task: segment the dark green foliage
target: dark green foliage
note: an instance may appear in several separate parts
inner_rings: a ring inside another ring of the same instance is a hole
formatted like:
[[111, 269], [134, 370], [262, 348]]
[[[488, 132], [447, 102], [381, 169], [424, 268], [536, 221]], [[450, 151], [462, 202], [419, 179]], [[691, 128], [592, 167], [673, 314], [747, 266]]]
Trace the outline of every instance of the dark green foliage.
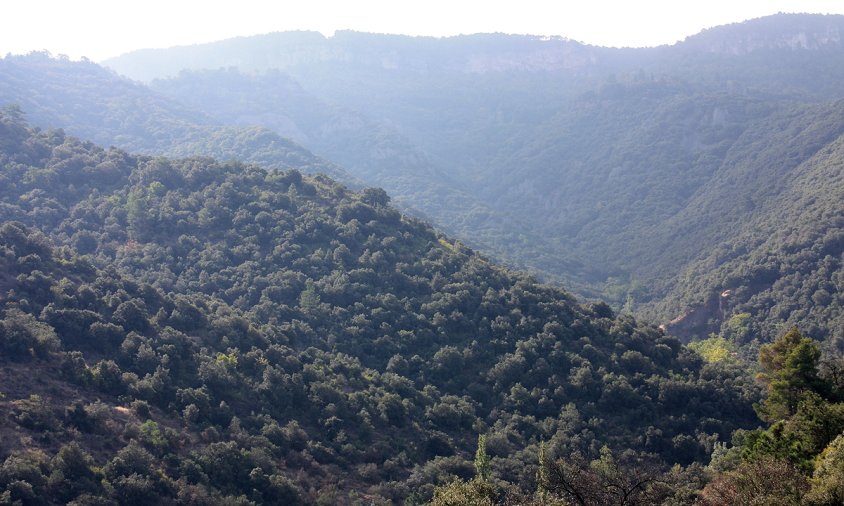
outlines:
[[60, 344], [55, 331], [49, 326], [45, 325], [32, 316], [17, 309], [13, 308], [6, 311], [5, 316], [0, 322], [0, 351], [3, 357], [16, 361], [26, 361], [36, 358], [45, 359], [51, 351], [55, 351], [59, 349]]
[[[743, 343], [769, 340], [796, 323], [841, 349], [841, 225], [837, 204], [843, 199], [836, 161], [841, 159], [842, 109], [840, 86], [844, 57], [841, 42], [825, 35], [843, 30], [842, 17], [783, 14], [712, 30], [670, 47], [634, 49], [595, 48], [568, 40], [495, 34], [435, 39], [399, 37], [345, 32], [329, 39], [313, 33], [276, 34], [121, 57], [110, 64], [145, 79], [173, 77], [150, 84], [155, 92], [87, 63], [52, 60], [42, 54], [3, 59], [0, 101], [21, 103], [36, 125], [59, 125], [102, 143], [156, 154], [205, 155], [258, 162], [266, 167], [338, 172], [280, 136], [288, 137], [343, 165], [368, 184], [385, 188], [399, 207], [425, 215], [476, 248], [564, 283], [572, 290], [674, 325], [668, 330], [688, 340], [717, 332]], [[159, 194], [180, 181], [163, 163], [126, 195], [124, 229], [135, 240], [153, 231]], [[25, 173], [29, 181], [75, 183], [71, 172], [86, 159], [69, 149], [53, 171], [37, 170]], [[343, 202], [334, 210], [341, 221], [370, 221], [375, 201]], [[102, 229], [88, 227], [64, 231], [81, 253], [92, 254]], [[99, 163], [93, 173], [107, 181], [120, 176], [116, 163]], [[744, 313], [754, 318], [750, 326], [735, 330], [728, 322]], [[331, 286], [319, 296], [333, 295], [335, 304], [351, 296]], [[180, 248], [192, 244], [198, 236], [191, 230], [178, 239]], [[297, 287], [307, 308], [312, 306], [311, 292]], [[348, 261], [342, 245], [325, 252]], [[284, 290], [272, 286], [266, 296], [278, 297]], [[41, 210], [43, 219], [55, 219], [54, 211]], [[229, 216], [217, 216], [217, 224], [232, 223]], [[256, 213], [263, 223], [273, 215]]]
[[103, 469], [105, 475], [114, 488], [113, 497], [121, 504], [129, 504], [138, 505], [156, 503], [164, 503], [174, 492], [173, 484], [157, 469], [158, 463], [154, 456], [133, 442], [118, 452], [115, 456]]
[[125, 392], [126, 387], [120, 367], [113, 360], [103, 360], [98, 363], [92, 372], [94, 384], [102, 391], [113, 395], [118, 395]]
[[6, 502], [12, 503], [19, 501], [24, 504], [39, 505], [48, 504], [47, 476], [49, 465], [44, 455], [36, 453], [28, 454], [14, 454], [5, 459], [0, 470], [0, 488], [5, 489], [5, 493], [0, 495]]
[[[466, 241], [518, 265], [526, 265], [583, 293], [609, 298], [615, 306], [636, 309], [647, 303], [648, 314], [666, 322], [703, 305], [700, 324], [676, 327], [686, 337], [706, 336], [734, 314], [712, 310], [708, 302], [728, 288], [737, 291], [728, 304], [758, 318], [764, 341], [805, 320], [832, 334], [842, 327], [831, 274], [838, 270], [840, 251], [836, 250], [841, 185], [833, 167], [808, 185], [805, 202], [793, 201], [806, 165], [842, 134], [841, 89], [844, 47], [832, 34], [844, 29], [842, 16], [780, 14], [707, 31], [670, 47], [631, 49], [597, 48], [569, 40], [497, 34], [431, 39], [344, 32], [328, 39], [315, 33], [279, 33], [202, 45], [129, 54], [107, 62], [123, 73], [152, 82], [152, 87], [227, 124], [260, 123], [340, 163], [370, 184], [385, 187], [397, 202], [420, 211]], [[825, 246], [835, 251], [807, 259], [818, 267], [810, 274], [793, 241], [818, 241], [830, 230]], [[815, 197], [822, 212], [807, 209]], [[828, 309], [808, 310], [809, 301]], [[692, 265], [695, 276], [683, 276]]]
[[798, 404], [812, 394], [827, 394], [830, 386], [819, 377], [819, 367], [821, 352], [817, 343], [810, 338], [803, 337], [797, 328], [793, 328], [774, 342], [761, 348], [759, 355], [759, 361], [763, 371], [759, 378], [768, 386], [768, 394], [759, 410], [762, 418], [770, 422], [781, 420], [794, 415], [798, 408]]
[[15, 422], [24, 427], [44, 435], [60, 430], [61, 424], [51, 406], [43, 399], [37, 395], [32, 395], [27, 399], [21, 399], [13, 403], [14, 409], [13, 417]]
[[[759, 377], [768, 387], [768, 396], [758, 408], [761, 417], [772, 423], [766, 430], [738, 431], [733, 436], [734, 447], [728, 450], [722, 445], [713, 454], [710, 470], [717, 472], [713, 479], [702, 491], [702, 504], [711, 506], [733, 504], [771, 504], [798, 505], [833, 504], [842, 497], [840, 474], [835, 466], [840, 463], [840, 435], [844, 428], [844, 405], [841, 401], [842, 390], [835, 373], [838, 369], [835, 362], [830, 361], [822, 369], [818, 344], [794, 328], [760, 350], [759, 360], [763, 370]], [[741, 463], [734, 458], [740, 454]]]
[[[264, 40], [299, 47], [283, 72], [261, 68], [280, 51], [261, 51], [261, 63], [237, 55], [243, 70], [201, 71], [156, 83], [154, 88], [215, 116], [214, 120], [92, 65], [33, 55], [0, 61], [0, 101], [21, 102], [37, 124], [63, 126], [101, 142], [157, 154], [200, 154], [258, 162], [265, 168], [201, 158], [170, 160], [101, 149], [56, 130], [29, 129], [19, 107], [6, 107], [0, 117], [0, 356], [4, 364], [3, 427], [46, 454], [2, 448], [0, 502], [270, 504], [419, 501], [433, 497], [442, 504], [474, 504], [504, 500], [504, 481], [519, 484], [506, 492], [528, 504], [537, 475], [544, 491], [580, 504], [613, 504], [621, 491], [631, 502], [689, 504], [702, 479], [698, 464], [712, 454], [711, 471], [720, 473], [701, 496], [705, 504], [840, 503], [840, 435], [844, 425], [842, 367], [820, 354], [843, 349], [841, 297], [844, 103], [840, 102], [842, 44], [824, 33], [841, 29], [841, 17], [777, 16], [702, 34], [672, 48], [620, 51], [585, 47], [571, 41], [492, 35], [433, 40], [341, 33], [329, 40], [313, 34], [277, 34]], [[313, 171], [338, 171], [277, 134], [291, 135], [387, 190], [401, 206], [415, 206], [479, 246], [621, 305], [672, 322], [668, 330], [692, 339], [720, 332], [707, 364], [674, 339], [603, 303], [578, 305], [568, 293], [491, 265], [471, 250], [392, 209], [387, 193], [376, 188], [355, 193]], [[749, 407], [757, 392], [745, 375], [743, 358], [797, 322], [822, 345], [791, 331], [760, 352], [767, 397], [757, 408], [768, 428], [733, 432], [756, 424]], [[537, 446], [546, 440], [555, 465], [537, 474]], [[471, 480], [475, 434], [487, 434], [475, 455], [479, 479]], [[270, 127], [221, 127], [211, 122]]]
[[[382, 190], [354, 193], [328, 179], [204, 159], [168, 160], [129, 156], [115, 150], [106, 151], [54, 133], [26, 130], [29, 136], [0, 157], [21, 156], [19, 163], [4, 162], [3, 171], [48, 169], [50, 153], [70, 149], [89, 160], [78, 169], [111, 161], [122, 176], [112, 179], [78, 178], [73, 193], [60, 184], [39, 183], [44, 200], [30, 206], [18, 198], [34, 189], [25, 182], [3, 188], [2, 216], [28, 223], [4, 225], [0, 248], [12, 273], [0, 293], [7, 314], [26, 319], [29, 327], [58, 333], [64, 350], [57, 355], [56, 376], [118, 408], [102, 414], [96, 402], [60, 404], [67, 431], [82, 445], [94, 434], [110, 446], [89, 451], [104, 468], [105, 488], [93, 487], [82, 465], [72, 487], [59, 486], [63, 475], [53, 467], [55, 497], [98, 494], [120, 501], [171, 500], [201, 490], [215, 501], [313, 501], [330, 476], [345, 475], [339, 491], [363, 490], [390, 500], [403, 500], [414, 489], [428, 499], [435, 484], [470, 477], [475, 435], [482, 427], [498, 438], [488, 446], [491, 475], [500, 466], [508, 480], [534, 475], [535, 459], [512, 449], [533, 447], [541, 439], [568, 450], [639, 445], [665, 461], [686, 463], [707, 457], [711, 442], [752, 421], [753, 386], [741, 375], [717, 365], [705, 365], [675, 339], [601, 306], [580, 307], [568, 293], [494, 266], [472, 251], [391, 208]], [[69, 247], [80, 230], [99, 230], [95, 251], [80, 259], [70, 248], [46, 246], [44, 236]], [[152, 454], [154, 470], [123, 471], [115, 452], [131, 444], [124, 456], [145, 463]], [[38, 159], [25, 158], [26, 148], [42, 153]], [[148, 202], [131, 212], [135, 197]], [[5, 116], [10, 128], [26, 128]], [[44, 206], [54, 206], [46, 222]]]
[[248, 451], [241, 449], [234, 441], [227, 442], [213, 443], [193, 457], [210, 483], [225, 493], [233, 493], [248, 487], [251, 478], [250, 471], [256, 467]]
[[52, 471], [48, 481], [52, 493], [58, 500], [68, 502], [83, 493], [97, 493], [101, 487], [91, 456], [75, 442], [71, 442], [60, 449], [51, 462]]

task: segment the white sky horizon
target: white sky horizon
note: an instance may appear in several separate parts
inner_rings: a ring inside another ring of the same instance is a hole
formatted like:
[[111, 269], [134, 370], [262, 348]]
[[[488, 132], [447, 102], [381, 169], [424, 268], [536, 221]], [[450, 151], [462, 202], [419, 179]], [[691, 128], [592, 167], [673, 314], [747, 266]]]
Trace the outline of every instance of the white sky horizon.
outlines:
[[75, 60], [85, 57], [98, 62], [133, 50], [205, 43], [236, 37], [295, 30], [319, 31], [328, 37], [338, 30], [439, 37], [478, 33], [503, 33], [566, 37], [589, 45], [615, 47], [643, 47], [674, 43], [708, 28], [784, 12], [797, 13], [844, 14], [844, 3], [840, 0], [713, 0], [706, 2], [679, 2], [675, 0], [593, 0], [589, 2], [564, 0], [521, 0], [517, 2], [497, 0], [327, 0], [289, 1], [240, 0], [236, 2], [213, 0], [148, 0], [144, 1], [84, 0], [75, 1], [43, 0], [36, 2], [14, 0], [3, 5], [3, 20], [0, 25], [0, 56], [46, 50], [55, 55], [65, 55]]

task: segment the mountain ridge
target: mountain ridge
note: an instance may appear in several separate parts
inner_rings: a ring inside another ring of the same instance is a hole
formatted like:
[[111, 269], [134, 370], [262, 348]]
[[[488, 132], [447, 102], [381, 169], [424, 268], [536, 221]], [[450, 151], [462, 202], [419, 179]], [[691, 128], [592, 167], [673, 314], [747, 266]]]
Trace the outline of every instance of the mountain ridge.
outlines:
[[[342, 32], [331, 43], [346, 53], [360, 52], [365, 65], [330, 52], [319, 54], [331, 60], [274, 71], [237, 69], [186, 72], [174, 79], [156, 81], [152, 86], [177, 102], [187, 103], [226, 124], [260, 121], [297, 138], [314, 150], [357, 172], [367, 183], [386, 187], [397, 203], [437, 222], [445, 230], [459, 234], [462, 241], [517, 266], [525, 266], [546, 279], [557, 280], [584, 296], [605, 298], [613, 304], [669, 323], [686, 310], [662, 298], [673, 296], [694, 263], [727, 261], [722, 244], [731, 244], [742, 232], [742, 220], [776, 208], [768, 205], [787, 186], [788, 174], [832, 138], [841, 91], [844, 52], [833, 45], [821, 50], [786, 47], [730, 54], [699, 51], [692, 57], [678, 45], [631, 53], [609, 51], [626, 61], [594, 73], [491, 72], [482, 75], [448, 70], [451, 61], [461, 61], [484, 45], [504, 50], [520, 37], [494, 36], [438, 41]], [[723, 32], [734, 34], [798, 33], [812, 26], [838, 26], [839, 16], [779, 15], [701, 33], [696, 40], [723, 40]], [[394, 55], [418, 54], [419, 67], [384, 66], [381, 57], [394, 45]], [[435, 70], [425, 61], [437, 61], [448, 44], [465, 44]], [[271, 65], [274, 53], [264, 51], [256, 56], [242, 55], [250, 65]], [[694, 337], [703, 338], [732, 317], [726, 313]], [[246, 38], [223, 57], [234, 57], [249, 48]], [[296, 48], [297, 34], [287, 35], [287, 45]], [[763, 341], [775, 337], [771, 327], [765, 327]], [[226, 103], [226, 94], [242, 97], [235, 103]], [[306, 34], [304, 38], [327, 42], [324, 37]], [[726, 291], [706, 288], [707, 295]], [[285, 46], [275, 49], [283, 57]]]
[[[332, 36], [325, 36], [317, 32], [300, 31], [280, 32], [238, 37], [210, 43], [159, 49], [142, 49], [104, 60], [103, 64], [133, 78], [148, 82], [154, 78], [175, 77], [181, 69], [223, 68], [237, 66], [245, 70], [256, 70], [262, 68], [285, 68], [313, 61], [333, 61], [349, 63], [351, 58], [358, 64], [381, 66], [386, 69], [397, 69], [415, 60], [406, 70], [425, 72], [441, 67], [443, 61], [451, 62], [444, 67], [468, 72], [533, 71], [574, 71], [579, 69], [600, 67], [604, 60], [616, 65], [631, 57], [636, 61], [632, 66], [648, 66], [649, 62], [671, 51], [717, 53], [739, 55], [765, 48], [816, 49], [832, 45], [839, 46], [844, 22], [843, 15], [791, 14], [781, 13], [706, 29], [673, 44], [641, 48], [627, 48], [605, 47], [583, 43], [561, 36], [554, 37], [497, 33], [482, 33], [441, 37], [396, 35], [339, 30]], [[138, 64], [130, 64], [132, 58], [139, 58], [149, 65], [158, 60], [155, 55], [168, 51], [186, 56], [193, 53], [200, 59], [202, 54], [225, 54], [227, 45], [245, 45], [259, 40], [266, 53], [260, 60], [228, 59], [224, 56], [213, 64], [203, 66], [169, 65], [167, 71], [137, 73]], [[421, 43], [432, 43], [451, 47], [429, 54], [418, 50], [413, 59], [414, 49]], [[496, 52], [496, 48], [506, 41], [519, 43], [515, 48], [509, 44], [505, 53]], [[303, 49], [307, 43], [315, 47], [312, 52]], [[385, 43], [390, 49], [374, 49]], [[350, 50], [331, 49], [348, 45]]]
[[[117, 499], [134, 491], [170, 503], [194, 492], [221, 501], [243, 496], [253, 503], [333, 501], [364, 493], [381, 503], [401, 501], [415, 493], [428, 499], [436, 483], [467, 474], [478, 431], [496, 433], [489, 446], [494, 467], [505, 476], [528, 484], [539, 440], [551, 441], [559, 454], [638, 442], [647, 453], [685, 464], [707, 457], [715, 441], [755, 422], [750, 404], [757, 394], [746, 375], [727, 364], [707, 364], [673, 338], [626, 315], [616, 315], [604, 304], [579, 304], [568, 293], [498, 267], [421, 222], [399, 215], [382, 190], [351, 191], [325, 177], [202, 158], [166, 159], [106, 150], [54, 130], [38, 131], [5, 112], [0, 114], [0, 176], [0, 260], [15, 277], [4, 281], [0, 333], [1, 360], [37, 364], [50, 388], [0, 402], [15, 415], [0, 422], [3, 437], [21, 438], [33, 452], [0, 453], [6, 470], [34, 460], [39, 472], [25, 478], [55, 502], [89, 495]], [[100, 401], [71, 404], [50, 392], [81, 388], [87, 400], [104, 391]], [[38, 481], [36, 477], [60, 471], [71, 454], [82, 473]], [[135, 485], [116, 470], [129, 455], [140, 465]], [[727, 419], [713, 419], [712, 412], [730, 413]]]

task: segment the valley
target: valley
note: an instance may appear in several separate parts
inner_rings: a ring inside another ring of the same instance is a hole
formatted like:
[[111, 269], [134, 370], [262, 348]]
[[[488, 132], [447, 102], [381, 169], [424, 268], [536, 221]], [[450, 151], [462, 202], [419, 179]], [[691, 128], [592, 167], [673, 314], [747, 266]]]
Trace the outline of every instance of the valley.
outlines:
[[780, 14], [706, 30], [674, 45], [633, 49], [594, 47], [561, 37], [483, 34], [436, 38], [339, 31], [330, 38], [315, 32], [281, 32], [166, 49], [141, 50], [99, 63], [37, 53], [0, 58], [0, 412], [0, 504], [616, 504], [620, 491], [634, 504], [691, 505], [766, 504], [833, 505], [844, 499], [844, 361], [844, 87], [844, 16]]

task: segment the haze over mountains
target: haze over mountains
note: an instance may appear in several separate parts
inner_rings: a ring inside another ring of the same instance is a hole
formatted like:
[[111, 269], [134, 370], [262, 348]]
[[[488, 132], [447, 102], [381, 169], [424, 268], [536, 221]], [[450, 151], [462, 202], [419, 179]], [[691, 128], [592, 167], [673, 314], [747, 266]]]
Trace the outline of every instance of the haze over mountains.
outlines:
[[[843, 18], [839, 16], [780, 15], [707, 30], [673, 46], [641, 49], [612, 49], [587, 46], [569, 40], [505, 35], [481, 35], [435, 39], [340, 32], [330, 39], [314, 33], [282, 33], [166, 50], [141, 50], [105, 63], [130, 77], [151, 80], [153, 89], [229, 124], [265, 124], [349, 169], [368, 183], [382, 186], [402, 204], [419, 211], [470, 243], [515, 265], [526, 266], [581, 292], [635, 308], [661, 301], [695, 261], [703, 261], [738, 235], [751, 214], [766, 222], [797, 168], [842, 133], [835, 116], [819, 105], [842, 97], [844, 72]], [[379, 150], [367, 153], [360, 142], [338, 142], [337, 126], [353, 120], [314, 114], [335, 107], [369, 120], [364, 130], [378, 137]], [[702, 289], [702, 299], [736, 287], [718, 282]], [[665, 322], [687, 310], [673, 303], [671, 311], [649, 312]], [[716, 321], [696, 331], [717, 331], [724, 318], [713, 313]], [[382, 158], [385, 151], [401, 153], [413, 161]], [[797, 221], [803, 208], [787, 208]]]
[[[757, 489], [804, 504], [836, 504], [844, 425], [844, 211], [844, 16], [778, 15], [708, 30], [672, 46], [626, 50], [588, 46], [567, 39], [495, 34], [434, 38], [340, 32], [329, 38], [310, 32], [278, 33], [187, 47], [136, 51], [99, 65], [36, 54], [0, 59], [0, 338], [5, 418], [0, 421], [0, 502], [85, 503], [316, 504], [452, 504], [450, 496], [541, 505], [549, 492], [573, 501], [569, 489], [608, 484], [583, 504], [605, 504], [621, 479], [646, 476], [649, 484], [631, 489], [639, 504], [732, 504], [714, 499], [743, 476], [771, 480]], [[25, 379], [25, 368], [36, 370], [41, 381]]]
[[[840, 97], [842, 76], [841, 16], [779, 15], [709, 30], [669, 47], [634, 49], [596, 48], [568, 40], [506, 35], [480, 35], [436, 39], [340, 32], [330, 39], [311, 32], [281, 33], [167, 50], [143, 50], [106, 63], [136, 79], [180, 75], [153, 81], [150, 87], [128, 82], [90, 63], [60, 62], [33, 56], [5, 58], [2, 96], [21, 105], [35, 124], [64, 126], [77, 135], [136, 151], [177, 155], [198, 154], [260, 162], [269, 167], [307, 166], [351, 184], [382, 186], [403, 209], [429, 219], [480, 250], [586, 295], [639, 311], [664, 323], [691, 312], [699, 314], [674, 329], [686, 337], [716, 332], [744, 300], [732, 299], [730, 310], [711, 311], [715, 296], [728, 289], [749, 299], [762, 287], [741, 291], [742, 281], [720, 279], [683, 297], [679, 283], [695, 264], [720, 266], [719, 252], [732, 245], [750, 221], [768, 222], [797, 169], [841, 133], [838, 118], [823, 105]], [[767, 340], [798, 319], [782, 313], [765, 330]], [[841, 337], [836, 324], [817, 329], [825, 336]], [[799, 222], [803, 208], [780, 210]], [[770, 282], [790, 274], [785, 266]], [[55, 91], [55, 77], [64, 81]]]

